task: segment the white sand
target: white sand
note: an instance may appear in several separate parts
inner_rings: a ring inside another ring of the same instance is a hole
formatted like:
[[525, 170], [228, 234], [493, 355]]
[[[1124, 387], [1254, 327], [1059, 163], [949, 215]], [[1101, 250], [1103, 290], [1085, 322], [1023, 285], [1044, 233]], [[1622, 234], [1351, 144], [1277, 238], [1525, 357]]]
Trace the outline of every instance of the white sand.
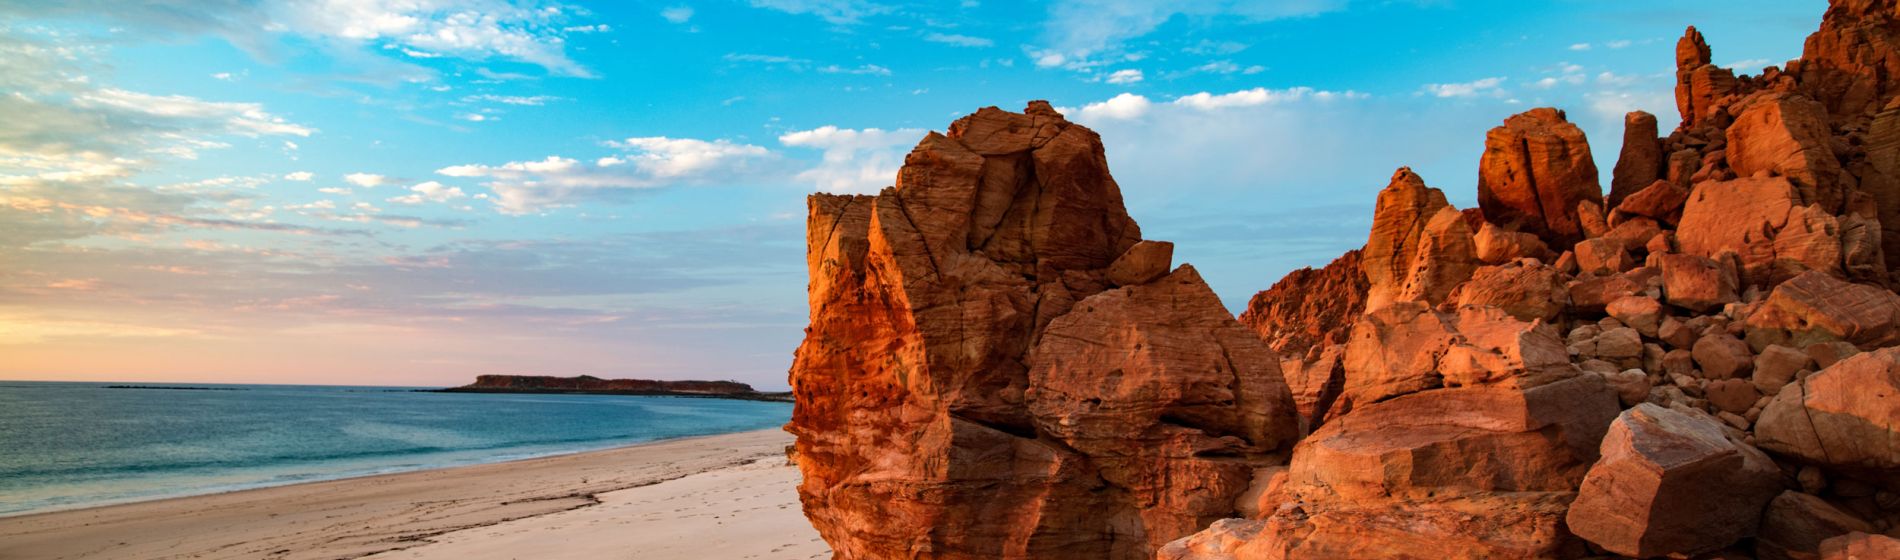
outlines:
[[340, 559], [345, 558], [474, 560], [481, 559], [796, 559], [829, 557], [829, 550], [804, 518], [796, 498], [797, 470], [786, 465], [783, 451], [791, 436], [774, 430], [679, 440], [549, 458], [332, 481], [0, 519], [0, 559], [167, 559], [200, 558]]

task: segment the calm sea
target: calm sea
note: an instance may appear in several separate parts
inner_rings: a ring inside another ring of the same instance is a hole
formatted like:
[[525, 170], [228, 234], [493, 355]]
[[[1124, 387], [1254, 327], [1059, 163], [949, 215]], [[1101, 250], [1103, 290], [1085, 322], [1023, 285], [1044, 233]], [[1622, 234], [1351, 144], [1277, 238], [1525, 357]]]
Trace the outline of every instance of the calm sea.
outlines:
[[345, 477], [517, 459], [596, 449], [669, 438], [774, 428], [789, 420], [791, 405], [784, 403], [636, 396], [423, 393], [385, 387], [137, 384], [144, 386], [214, 387], [227, 390], [109, 389], [105, 383], [0, 382], [0, 516]]

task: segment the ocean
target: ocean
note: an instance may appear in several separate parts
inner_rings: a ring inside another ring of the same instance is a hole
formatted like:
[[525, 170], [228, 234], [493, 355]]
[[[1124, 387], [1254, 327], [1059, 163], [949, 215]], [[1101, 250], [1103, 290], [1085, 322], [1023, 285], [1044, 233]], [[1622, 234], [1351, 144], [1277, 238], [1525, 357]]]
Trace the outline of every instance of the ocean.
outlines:
[[206, 387], [220, 390], [183, 390], [107, 388], [115, 383], [0, 382], [0, 516], [349, 477], [546, 456], [673, 438], [776, 428], [790, 419], [791, 404], [717, 399], [630, 396], [428, 393], [407, 388], [373, 387], [125, 383], [145, 387]]

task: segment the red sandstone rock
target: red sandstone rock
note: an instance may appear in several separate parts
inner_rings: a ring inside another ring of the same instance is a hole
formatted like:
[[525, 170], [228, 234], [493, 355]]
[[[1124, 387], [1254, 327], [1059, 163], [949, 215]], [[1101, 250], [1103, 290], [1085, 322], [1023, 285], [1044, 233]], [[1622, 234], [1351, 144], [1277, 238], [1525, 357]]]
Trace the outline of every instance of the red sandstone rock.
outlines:
[[1365, 310], [1376, 310], [1394, 302], [1419, 301], [1435, 304], [1444, 301], [1452, 289], [1467, 279], [1476, 265], [1476, 250], [1470, 229], [1459, 213], [1447, 203], [1442, 192], [1426, 186], [1423, 180], [1408, 168], [1401, 168], [1394, 175], [1390, 183], [1379, 195], [1371, 233], [1365, 248], [1363, 267], [1369, 286]]
[[1172, 268], [1173, 244], [1165, 241], [1142, 241], [1129, 248], [1125, 253], [1112, 262], [1108, 270], [1108, 281], [1117, 286], [1129, 286], [1147, 283], [1168, 275]]
[[1647, 217], [1666, 223], [1675, 224], [1679, 218], [1681, 209], [1689, 196], [1689, 190], [1667, 181], [1658, 180], [1625, 198], [1615, 209], [1620, 212]]
[[1633, 267], [1637, 264], [1629, 254], [1623, 243], [1613, 239], [1601, 237], [1579, 242], [1574, 248], [1581, 275], [1587, 276], [1620, 273]]
[[1875, 348], [1900, 343], [1900, 295], [1879, 287], [1846, 282], [1827, 274], [1811, 271], [1797, 276], [1775, 287], [1763, 304], [1746, 319], [1751, 328], [1780, 329], [1793, 333], [1801, 345], [1834, 340], [1847, 341], [1863, 348]]
[[1292, 272], [1268, 289], [1258, 293], [1249, 301], [1247, 309], [1239, 315], [1240, 322], [1256, 331], [1275, 351], [1291, 357], [1313, 359], [1322, 347], [1345, 343], [1353, 321], [1364, 311], [1369, 286], [1361, 266], [1361, 250], [1348, 252], [1321, 269], [1308, 268]]
[[1363, 405], [1414, 392], [1440, 387], [1498, 384], [1520, 387], [1536, 386], [1577, 374], [1576, 366], [1570, 364], [1562, 340], [1553, 327], [1540, 321], [1521, 321], [1497, 308], [1462, 307], [1453, 313], [1440, 313], [1415, 302], [1402, 302], [1367, 314], [1356, 323], [1345, 356], [1343, 390], [1335, 406], [1341, 415]]
[[1567, 526], [1576, 535], [1617, 554], [1644, 558], [1673, 554], [1689, 555], [1719, 549], [1754, 533], [1764, 507], [1780, 489], [1779, 472], [1767, 455], [1746, 444], [1729, 438], [1715, 421], [1645, 403], [1622, 413], [1611, 426], [1601, 445], [1601, 458], [1592, 466], [1567, 514]]
[[1610, 208], [1617, 208], [1625, 198], [1663, 178], [1664, 153], [1658, 137], [1658, 127], [1656, 117], [1648, 112], [1637, 111], [1626, 114], [1622, 148], [1614, 169], [1611, 191], [1606, 199]]
[[1810, 194], [1809, 199], [1830, 210], [1838, 210], [1845, 201], [1841, 178], [1842, 170], [1829, 144], [1830, 136], [1825, 109], [1818, 103], [1801, 95], [1776, 92], [1768, 92], [1749, 97], [1739, 105], [1740, 113], [1726, 131], [1727, 143], [1726, 154], [1729, 164], [1738, 176], [1747, 177], [1766, 172], [1785, 177]]
[[[1247, 487], [1245, 479], [1191, 486], [1149, 483], [1173, 473], [1195, 476], [1227, 472], [1192, 456], [1201, 449], [1268, 449], [1279, 439], [1292, 414], [1266, 346], [1205, 297], [1157, 302], [1128, 292], [1158, 290], [1192, 294], [1206, 289], [1188, 277], [1166, 286], [1127, 286], [1091, 303], [1123, 310], [1121, 315], [1063, 320], [1066, 330], [1135, 323], [1116, 344], [1142, 344], [1143, 352], [1114, 351], [1115, 358], [1139, 365], [1125, 392], [1099, 395], [1103, 409], [1128, 410], [1149, 407], [1191, 411], [1159, 428], [1137, 416], [1116, 419], [1124, 426], [1152, 426], [1165, 441], [1134, 455], [1094, 456], [1039, 433], [1049, 419], [1085, 413], [1061, 407], [1037, 409], [1031, 391], [1032, 353], [1050, 325], [1110, 287], [1108, 268], [1140, 240], [1139, 229], [1127, 215], [1096, 135], [1037, 101], [1021, 114], [986, 108], [951, 125], [948, 134], [928, 134], [906, 159], [895, 186], [875, 196], [813, 195], [808, 228], [811, 322], [789, 375], [798, 402], [788, 430], [796, 435], [805, 513], [840, 558], [1148, 558], [1155, 546], [1232, 512], [1232, 495]], [[1142, 383], [1190, 369], [1226, 383]], [[1235, 349], [1248, 365], [1215, 370], [1212, 353]], [[1075, 388], [1045, 380], [1035, 393]], [[1192, 349], [1159, 348], [1162, 341], [1191, 341]], [[1076, 347], [1081, 356], [1103, 356], [1102, 350]]]
[[1893, 81], [1900, 73], [1900, 35], [1894, 24], [1897, 15], [1891, 3], [1885, 0], [1837, 0], [1830, 3], [1819, 30], [1807, 38], [1798, 70], [1791, 64], [1790, 71], [1798, 75], [1802, 89], [1823, 102], [1831, 114], [1844, 118], [1856, 117], [1881, 108], [1899, 89]]
[[1900, 481], [1900, 348], [1887, 348], [1856, 355], [1784, 388], [1765, 408], [1757, 426], [1758, 442], [1764, 449], [1830, 468], [1876, 474], [1889, 482]]
[[1821, 544], [1828, 539], [1856, 532], [1866, 532], [1874, 530], [1867, 522], [1852, 515], [1815, 496], [1794, 491], [1784, 491], [1770, 502], [1764, 513], [1756, 546], [1757, 557], [1764, 559], [1818, 558]]
[[1542, 239], [1532, 234], [1507, 230], [1489, 222], [1484, 222], [1473, 236], [1477, 258], [1485, 264], [1498, 265], [1524, 258], [1532, 258], [1547, 262], [1551, 260], [1552, 254]]
[[1247, 489], [1256, 465], [1229, 459], [1272, 451], [1291, 442], [1298, 432], [1287, 387], [1281, 380], [1276, 357], [1259, 338], [1228, 316], [1219, 300], [1191, 266], [1184, 265], [1164, 279], [1096, 294], [1077, 303], [1073, 311], [1050, 322], [1029, 357], [1029, 390], [1024, 394], [1038, 431], [1087, 456], [1108, 486], [1094, 491], [1112, 499], [1113, 509], [1095, 512], [1095, 517], [1116, 531], [1116, 539], [1147, 539], [1150, 551], [1233, 513], [1235, 497]]
[[1550, 265], [1516, 262], [1498, 266], [1478, 267], [1470, 280], [1460, 286], [1452, 299], [1460, 306], [1494, 306], [1521, 320], [1541, 319], [1545, 321], [1555, 320], [1564, 309], [1568, 300], [1564, 275]]
[[1753, 357], [1748, 344], [1725, 332], [1701, 337], [1694, 343], [1693, 355], [1705, 378], [1715, 380], [1731, 379], [1737, 377], [1746, 377], [1752, 371]]
[[1596, 375], [1580, 375], [1526, 390], [1499, 385], [1427, 391], [1373, 404], [1337, 419], [1307, 438], [1295, 450], [1286, 486], [1300, 501], [1269, 518], [1254, 537], [1232, 551], [1236, 558], [1514, 558], [1579, 556], [1581, 551], [1561, 527], [1564, 509], [1596, 454], [1594, 446], [1617, 411], [1616, 397]]
[[1747, 284], [1767, 285], [1780, 280], [1775, 274], [1777, 258], [1775, 237], [1789, 222], [1789, 217], [1801, 203], [1795, 186], [1782, 177], [1755, 177], [1697, 185], [1686, 204], [1677, 234], [1682, 253], [1713, 258], [1723, 251], [1734, 251], [1741, 259], [1740, 280]]
[[1852, 533], [1824, 540], [1820, 547], [1820, 560], [1877, 560], [1900, 558], [1900, 539], [1882, 535], [1863, 533]]
[[1567, 246], [1584, 238], [1584, 230], [1577, 213], [1578, 203], [1588, 201], [1601, 205], [1603, 196], [1584, 132], [1567, 120], [1562, 110], [1539, 108], [1508, 118], [1504, 125], [1491, 130], [1486, 139], [1486, 148], [1480, 163], [1478, 199], [1485, 218], [1492, 223], [1516, 226], [1516, 230], [1536, 234], [1557, 246]]
[[1735, 273], [1713, 260], [1695, 255], [1665, 254], [1659, 256], [1664, 294], [1669, 304], [1694, 311], [1705, 312], [1738, 300]]

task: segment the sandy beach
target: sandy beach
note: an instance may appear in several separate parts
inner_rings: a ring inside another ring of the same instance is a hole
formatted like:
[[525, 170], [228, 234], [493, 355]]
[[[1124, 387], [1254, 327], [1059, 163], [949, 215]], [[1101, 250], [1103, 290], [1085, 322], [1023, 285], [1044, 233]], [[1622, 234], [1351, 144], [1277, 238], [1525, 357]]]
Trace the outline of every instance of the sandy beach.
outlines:
[[66, 559], [344, 559], [575, 559], [614, 558], [667, 559], [825, 558], [830, 551], [804, 518], [796, 497], [797, 470], [785, 463], [784, 449], [792, 437], [776, 429], [662, 442], [536, 459], [322, 482], [5, 518], [0, 518], [0, 557], [9, 560]]

